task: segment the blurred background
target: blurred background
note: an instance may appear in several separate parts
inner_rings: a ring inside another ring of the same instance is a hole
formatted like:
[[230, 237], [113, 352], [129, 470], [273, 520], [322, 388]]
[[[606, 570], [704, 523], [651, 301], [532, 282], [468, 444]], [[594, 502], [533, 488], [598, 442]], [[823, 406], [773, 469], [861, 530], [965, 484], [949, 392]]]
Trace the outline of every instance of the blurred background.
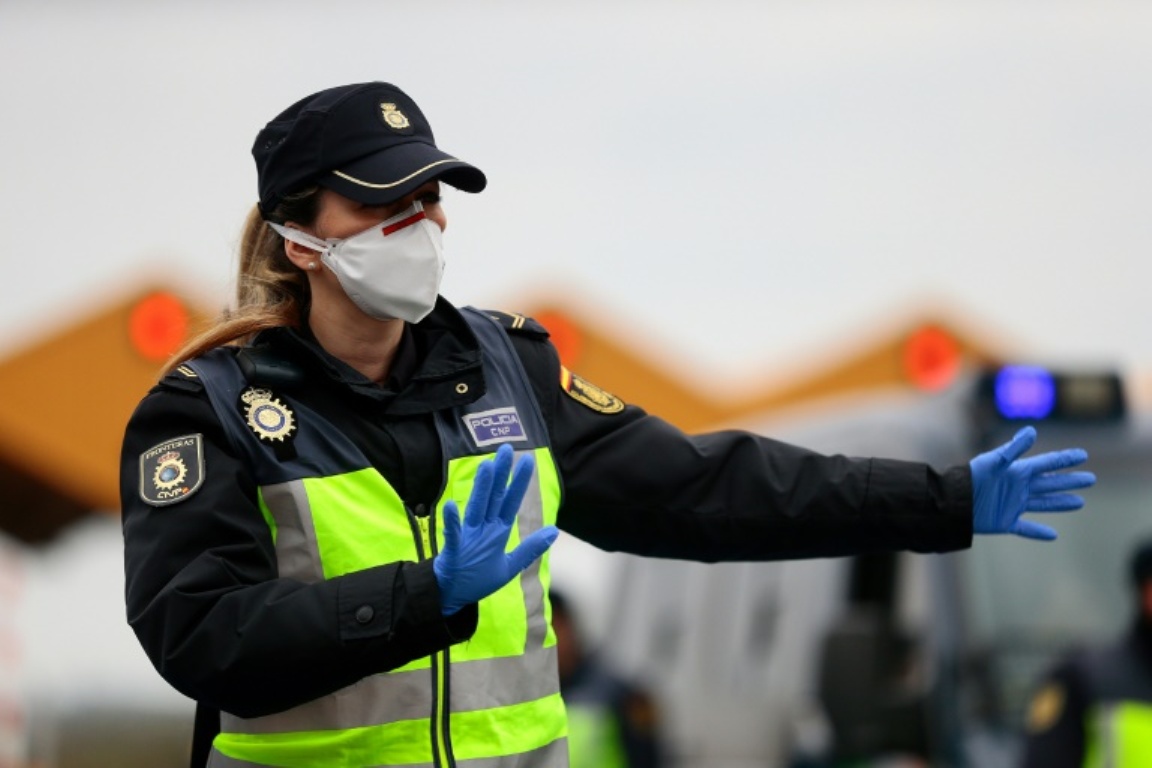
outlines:
[[961, 463], [1026, 422], [1039, 424], [1044, 448], [1074, 442], [1088, 448], [1102, 483], [1088, 494], [1089, 512], [1057, 521], [1062, 537], [1052, 545], [981, 539], [969, 553], [710, 567], [605, 554], [564, 536], [552, 556], [557, 579], [576, 607], [587, 643], [654, 694], [670, 765], [733, 768], [857, 763], [1005, 767], [1015, 758], [1029, 686], [1059, 650], [1116, 635], [1129, 617], [1122, 572], [1131, 543], [1152, 532], [1152, 318], [1148, 309], [1152, 95], [1152, 6], [1120, 0], [913, 2], [667, 0], [405, 4], [356, 1], [0, 0], [0, 264], [0, 766], [183, 765], [192, 707], [157, 678], [124, 622], [116, 476], [121, 427], [172, 346], [229, 302], [239, 229], [256, 196], [250, 145], [262, 125], [301, 96], [340, 83], [386, 79], [410, 93], [429, 117], [441, 146], [485, 170], [490, 187], [477, 197], [448, 189], [445, 294], [450, 300], [538, 316], [575, 372], [689, 430], [747, 427], [824, 451]]

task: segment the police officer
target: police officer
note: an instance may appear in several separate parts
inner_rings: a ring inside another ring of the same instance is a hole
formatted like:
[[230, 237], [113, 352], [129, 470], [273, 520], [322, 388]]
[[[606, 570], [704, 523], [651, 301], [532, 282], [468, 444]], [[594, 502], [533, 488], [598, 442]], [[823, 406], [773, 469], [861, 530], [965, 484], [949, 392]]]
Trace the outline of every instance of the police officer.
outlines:
[[1136, 548], [1131, 558], [1129, 571], [1134, 595], [1134, 620], [1123, 638], [1111, 646], [1074, 652], [1059, 662], [1048, 675], [1031, 700], [1027, 720], [1027, 736], [1022, 764], [1025, 768], [1128, 768], [1152, 766], [1152, 540]]
[[570, 768], [659, 768], [663, 765], [658, 710], [655, 699], [644, 687], [618, 673], [598, 654], [587, 647], [581, 625], [566, 595], [553, 587], [549, 592], [552, 624], [556, 638], [561, 695], [565, 703], [569, 726], [568, 735]]
[[560, 528], [603, 549], [704, 561], [832, 556], [879, 550], [947, 551], [969, 546], [973, 531], [1052, 539], [1055, 531], [1020, 514], [1079, 508], [1083, 499], [1069, 492], [1095, 482], [1090, 472], [1064, 470], [1086, 460], [1083, 451], [1068, 450], [1022, 458], [1036, 436], [1029, 428], [1001, 448], [941, 473], [919, 463], [822, 455], [740, 431], [688, 436], [563, 368], [544, 328], [524, 316], [456, 307], [439, 295], [446, 213], [439, 199], [441, 183], [478, 193], [487, 183], [481, 170], [442, 151], [417, 103], [394, 85], [377, 82], [331, 88], [301, 99], [268, 123], [254, 141], [259, 200], [242, 236], [236, 303], [218, 325], [190, 341], [128, 423], [121, 457], [128, 619], [153, 664], [171, 685], [199, 703], [193, 764], [216, 766], [459, 766], [465, 768], [564, 766], [566, 726], [548, 617], [546, 551]]

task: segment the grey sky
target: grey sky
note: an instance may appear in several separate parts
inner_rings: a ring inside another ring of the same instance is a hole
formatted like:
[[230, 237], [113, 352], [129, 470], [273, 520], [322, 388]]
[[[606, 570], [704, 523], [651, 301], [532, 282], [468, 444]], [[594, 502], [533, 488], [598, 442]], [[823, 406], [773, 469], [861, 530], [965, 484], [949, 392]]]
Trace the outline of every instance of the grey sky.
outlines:
[[1152, 7], [1139, 2], [703, 2], [356, 2], [9, 2], [0, 2], [0, 229], [6, 234], [0, 352], [23, 343], [25, 330], [57, 325], [156, 279], [213, 304], [225, 301], [233, 269], [233, 242], [256, 189], [249, 148], [257, 130], [280, 109], [312, 90], [358, 80], [387, 79], [411, 93], [429, 116], [442, 146], [486, 170], [491, 186], [481, 195], [450, 194], [445, 294], [454, 301], [517, 310], [558, 297], [598, 323], [620, 323], [626, 338], [714, 390], [713, 371], [728, 381], [788, 369], [852, 347], [923, 307], [938, 307], [1037, 360], [1152, 368], [1152, 325], [1147, 297], [1152, 103]]

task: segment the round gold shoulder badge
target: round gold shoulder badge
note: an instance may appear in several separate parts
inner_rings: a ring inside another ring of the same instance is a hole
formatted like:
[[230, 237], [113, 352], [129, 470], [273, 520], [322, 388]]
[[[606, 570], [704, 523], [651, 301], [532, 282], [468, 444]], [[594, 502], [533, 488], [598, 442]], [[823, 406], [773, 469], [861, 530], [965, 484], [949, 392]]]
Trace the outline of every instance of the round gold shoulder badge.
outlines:
[[275, 397], [269, 390], [254, 387], [250, 387], [241, 394], [240, 399], [246, 406], [245, 416], [248, 425], [261, 440], [274, 441], [284, 441], [296, 428], [293, 412]]
[[611, 414], [617, 413], [623, 410], [625, 405], [620, 399], [573, 373], [566, 368], [561, 366], [561, 387], [569, 396], [589, 408], [600, 413]]

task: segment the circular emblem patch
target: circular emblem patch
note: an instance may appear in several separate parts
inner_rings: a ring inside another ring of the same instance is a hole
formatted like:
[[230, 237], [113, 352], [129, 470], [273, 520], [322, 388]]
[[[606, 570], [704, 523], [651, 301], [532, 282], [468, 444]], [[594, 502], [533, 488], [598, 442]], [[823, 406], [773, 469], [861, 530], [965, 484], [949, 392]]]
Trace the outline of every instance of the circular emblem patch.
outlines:
[[187, 468], [179, 453], [175, 451], [170, 451], [160, 456], [153, 474], [153, 481], [156, 488], [160, 490], [169, 490], [178, 486], [183, 482], [187, 475]]
[[274, 441], [282, 441], [289, 437], [296, 427], [292, 411], [275, 397], [269, 390], [252, 387], [242, 393], [241, 400], [247, 405], [245, 413], [247, 424], [261, 440]]
[[410, 123], [408, 119], [397, 107], [394, 103], [380, 103], [381, 116], [387, 126], [396, 130], [401, 130], [410, 127]]

